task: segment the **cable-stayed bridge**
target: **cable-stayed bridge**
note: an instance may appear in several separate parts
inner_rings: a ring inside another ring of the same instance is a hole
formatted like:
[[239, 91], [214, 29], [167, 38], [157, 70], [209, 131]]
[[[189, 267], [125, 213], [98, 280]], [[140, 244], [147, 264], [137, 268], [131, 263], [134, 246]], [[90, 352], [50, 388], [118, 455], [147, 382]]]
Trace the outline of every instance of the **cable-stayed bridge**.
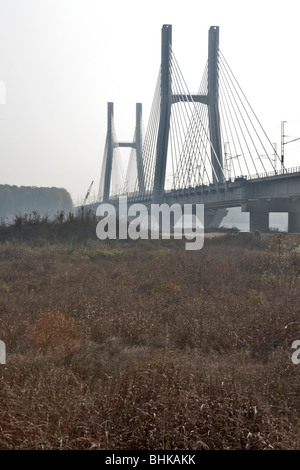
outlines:
[[[210, 27], [208, 37], [208, 58], [198, 92], [190, 92], [172, 48], [172, 25], [163, 25], [161, 33], [161, 62], [148, 123], [145, 131], [143, 124], [141, 103], [136, 103], [136, 125], [132, 141], [124, 142], [118, 140], [114, 124], [114, 103], [107, 103], [107, 133], [99, 186], [98, 202], [115, 201], [118, 196], [127, 195], [129, 202], [157, 203], [204, 204], [205, 212], [205, 226], [218, 226], [230, 207], [241, 207], [243, 212], [250, 212], [250, 230], [268, 231], [269, 212], [287, 212], [289, 216], [289, 232], [300, 231], [300, 168], [287, 169], [284, 165], [283, 156], [277, 154], [276, 146], [272, 144], [234, 75], [219, 46], [219, 26]], [[131, 151], [127, 167], [124, 171], [123, 158], [121, 152], [122, 147], [130, 147]]]

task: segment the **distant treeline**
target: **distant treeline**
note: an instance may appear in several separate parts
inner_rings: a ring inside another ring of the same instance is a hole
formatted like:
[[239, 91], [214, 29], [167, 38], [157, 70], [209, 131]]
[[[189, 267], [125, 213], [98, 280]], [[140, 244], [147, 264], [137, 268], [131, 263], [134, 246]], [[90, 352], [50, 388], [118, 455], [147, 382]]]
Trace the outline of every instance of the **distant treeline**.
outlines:
[[7, 218], [11, 219], [17, 216], [21, 216], [27, 214], [37, 213], [43, 216], [54, 216], [59, 211], [69, 211], [72, 209], [73, 205], [71, 197], [67, 190], [63, 188], [49, 187], [40, 187], [0, 185], [0, 217], [3, 219]]

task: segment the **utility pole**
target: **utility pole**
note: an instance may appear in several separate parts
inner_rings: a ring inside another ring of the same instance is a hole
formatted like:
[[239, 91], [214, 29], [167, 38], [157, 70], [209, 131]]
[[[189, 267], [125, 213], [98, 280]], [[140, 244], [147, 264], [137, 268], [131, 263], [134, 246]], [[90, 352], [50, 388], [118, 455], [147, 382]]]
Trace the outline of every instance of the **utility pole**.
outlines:
[[285, 146], [284, 138], [286, 137], [284, 133], [284, 126], [287, 121], [281, 121], [281, 169], [283, 169], [284, 165], [284, 144]]
[[290, 143], [300, 140], [300, 137], [295, 138], [287, 142], [284, 141], [284, 138], [289, 136], [284, 134], [284, 124], [288, 121], [282, 121], [281, 124], [281, 166], [283, 170], [284, 164], [284, 146]]

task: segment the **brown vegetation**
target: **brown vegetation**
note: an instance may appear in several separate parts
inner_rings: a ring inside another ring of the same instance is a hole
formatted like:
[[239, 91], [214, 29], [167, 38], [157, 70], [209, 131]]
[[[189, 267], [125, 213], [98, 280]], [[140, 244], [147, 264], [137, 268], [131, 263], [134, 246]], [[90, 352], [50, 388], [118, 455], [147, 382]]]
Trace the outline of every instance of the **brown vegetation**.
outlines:
[[201, 251], [185, 252], [183, 241], [102, 242], [92, 237], [80, 243], [73, 240], [51, 243], [39, 235], [22, 241], [22, 232], [5, 230], [0, 247], [0, 339], [6, 342], [7, 364], [0, 366], [0, 449], [299, 449], [300, 402], [299, 397], [299, 366], [291, 363], [292, 341], [300, 339], [299, 324], [300, 263], [294, 248], [299, 242], [279, 235], [266, 238], [226, 236], [206, 241]]

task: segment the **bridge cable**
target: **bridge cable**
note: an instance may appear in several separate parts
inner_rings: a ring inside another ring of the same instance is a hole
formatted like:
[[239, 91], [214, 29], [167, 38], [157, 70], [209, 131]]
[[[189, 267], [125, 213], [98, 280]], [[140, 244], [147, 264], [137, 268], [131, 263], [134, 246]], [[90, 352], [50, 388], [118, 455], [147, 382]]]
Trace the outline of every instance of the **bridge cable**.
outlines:
[[[194, 114], [200, 118], [197, 123], [195, 119], [192, 121], [192, 125], [190, 124], [189, 132], [190, 134], [193, 124], [197, 129], [199, 131], [199, 121], [201, 125], [200, 130], [206, 134], [207, 140], [208, 138], [207, 132], [204, 128], [202, 124], [202, 120], [199, 111], [195, 106], [199, 104], [194, 102], [190, 93], [188, 90], [179, 67], [174, 55], [173, 53], [174, 63], [177, 65], [174, 68], [176, 75], [174, 74], [177, 78], [180, 83], [181, 88], [181, 94], [185, 94], [184, 100], [179, 100], [185, 107], [185, 108], [189, 107], [189, 110], [193, 110]], [[181, 168], [178, 170], [182, 170], [185, 166], [186, 170], [186, 174], [188, 170], [189, 172], [188, 176], [186, 181], [190, 181], [190, 161], [191, 159], [189, 155], [185, 156], [184, 154], [181, 154]], [[197, 133], [199, 137], [198, 140], [194, 139], [199, 147], [199, 139], [200, 140], [203, 145], [203, 138], [200, 131]], [[186, 89], [185, 93], [182, 92], [183, 87]], [[202, 152], [200, 149], [200, 154], [202, 158]], [[194, 162], [196, 157], [194, 151]], [[185, 148], [187, 148], [187, 140], [186, 142]], [[191, 117], [189, 122], [191, 123]], [[188, 139], [188, 133], [186, 137]], [[205, 144], [203, 148], [206, 148]], [[195, 135], [195, 132], [192, 133]], [[192, 103], [193, 105], [189, 104]], [[202, 161], [203, 164], [203, 158]]]
[[[227, 74], [228, 80], [231, 84], [245, 112], [263, 150], [268, 158], [272, 166], [274, 171], [276, 170], [271, 158], [269, 156], [265, 146], [250, 117], [249, 113], [246, 108], [245, 104], [247, 105], [252, 114], [259, 126], [264, 135], [267, 139], [268, 143], [271, 145], [273, 152], [274, 150], [273, 146], [271, 143], [258, 118], [237, 81], [224, 56], [220, 50], [220, 55], [222, 66], [222, 70]], [[263, 168], [265, 172], [267, 171], [263, 163], [261, 156], [255, 147], [258, 157]], [[249, 131], [249, 135], [252, 136], [252, 135]], [[279, 156], [277, 155], [278, 159], [280, 160]]]

